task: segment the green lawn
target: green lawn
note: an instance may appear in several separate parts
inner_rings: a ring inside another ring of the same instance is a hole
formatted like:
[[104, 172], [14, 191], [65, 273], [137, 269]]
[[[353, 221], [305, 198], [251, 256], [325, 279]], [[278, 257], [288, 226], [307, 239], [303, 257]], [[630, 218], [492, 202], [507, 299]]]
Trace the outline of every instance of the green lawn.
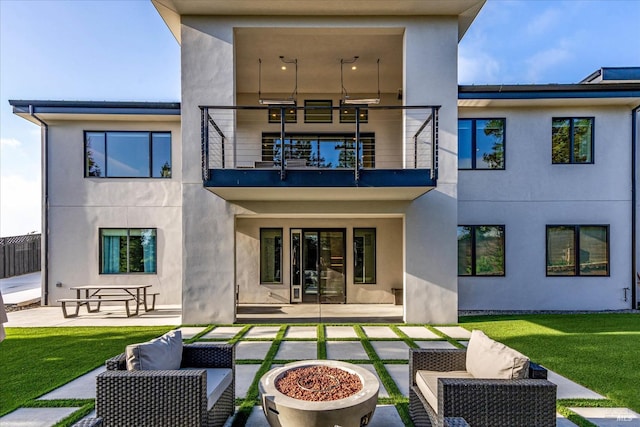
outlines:
[[517, 316], [483, 316], [460, 318], [460, 325], [468, 329], [480, 329], [493, 338], [520, 351], [544, 366], [610, 399], [608, 406], [628, 407], [640, 413], [640, 314], [615, 314], [604, 314], [521, 315]]
[[167, 327], [69, 327], [47, 328], [7, 328], [7, 339], [0, 343], [0, 416], [26, 404], [36, 398], [103, 364], [105, 360], [122, 352], [128, 344], [146, 341], [173, 328]]

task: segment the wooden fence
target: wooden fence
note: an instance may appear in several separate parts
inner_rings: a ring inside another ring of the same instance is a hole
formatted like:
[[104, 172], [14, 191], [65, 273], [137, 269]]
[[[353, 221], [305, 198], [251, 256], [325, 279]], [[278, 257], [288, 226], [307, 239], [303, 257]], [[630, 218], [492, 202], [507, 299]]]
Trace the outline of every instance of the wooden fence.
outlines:
[[30, 234], [21, 236], [5, 237], [0, 238], [0, 278], [5, 278], [29, 273], [36, 272], [41, 270], [41, 234]]

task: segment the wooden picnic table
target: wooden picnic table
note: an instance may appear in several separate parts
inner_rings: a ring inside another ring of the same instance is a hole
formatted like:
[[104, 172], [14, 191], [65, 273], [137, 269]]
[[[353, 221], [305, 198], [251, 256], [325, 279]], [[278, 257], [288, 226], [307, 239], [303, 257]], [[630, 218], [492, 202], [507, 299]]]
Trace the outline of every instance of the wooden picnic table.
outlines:
[[[156, 293], [149, 293], [148, 290], [152, 285], [148, 284], [134, 284], [132, 285], [82, 285], [70, 287], [70, 289], [76, 291], [76, 299], [67, 298], [58, 300], [62, 305], [64, 317], [75, 317], [66, 313], [66, 303], [76, 303], [75, 315], [77, 315], [81, 305], [86, 305], [89, 312], [99, 311], [101, 302], [116, 301], [126, 302], [127, 316], [130, 316], [129, 309], [129, 301], [135, 301], [135, 315], [139, 314], [139, 307], [142, 303], [145, 311], [154, 310]], [[91, 309], [90, 303], [97, 303], [97, 308]], [[152, 305], [148, 304], [148, 297], [152, 297]], [[84, 290], [84, 296], [81, 294]]]

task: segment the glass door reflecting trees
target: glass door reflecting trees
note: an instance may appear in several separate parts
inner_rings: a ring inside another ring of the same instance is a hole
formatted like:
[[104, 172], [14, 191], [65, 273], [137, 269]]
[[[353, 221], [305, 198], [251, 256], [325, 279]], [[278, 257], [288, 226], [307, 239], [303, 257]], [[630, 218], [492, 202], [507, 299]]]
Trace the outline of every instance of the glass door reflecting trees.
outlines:
[[303, 287], [302, 298], [303, 303], [346, 303], [345, 286], [345, 230], [302, 230], [302, 258], [301, 262]]

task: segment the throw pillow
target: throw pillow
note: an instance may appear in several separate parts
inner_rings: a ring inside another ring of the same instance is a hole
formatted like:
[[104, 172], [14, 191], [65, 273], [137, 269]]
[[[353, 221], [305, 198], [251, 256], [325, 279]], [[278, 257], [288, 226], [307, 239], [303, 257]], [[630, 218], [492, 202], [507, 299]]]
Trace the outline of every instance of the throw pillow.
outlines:
[[183, 346], [181, 332], [180, 330], [173, 330], [157, 338], [145, 343], [130, 345], [126, 347], [126, 364], [128, 370], [173, 370], [180, 369]]
[[475, 378], [506, 379], [520, 379], [528, 377], [529, 362], [529, 358], [515, 350], [486, 336], [482, 331], [477, 330], [473, 330], [468, 344], [466, 358], [466, 369]]

